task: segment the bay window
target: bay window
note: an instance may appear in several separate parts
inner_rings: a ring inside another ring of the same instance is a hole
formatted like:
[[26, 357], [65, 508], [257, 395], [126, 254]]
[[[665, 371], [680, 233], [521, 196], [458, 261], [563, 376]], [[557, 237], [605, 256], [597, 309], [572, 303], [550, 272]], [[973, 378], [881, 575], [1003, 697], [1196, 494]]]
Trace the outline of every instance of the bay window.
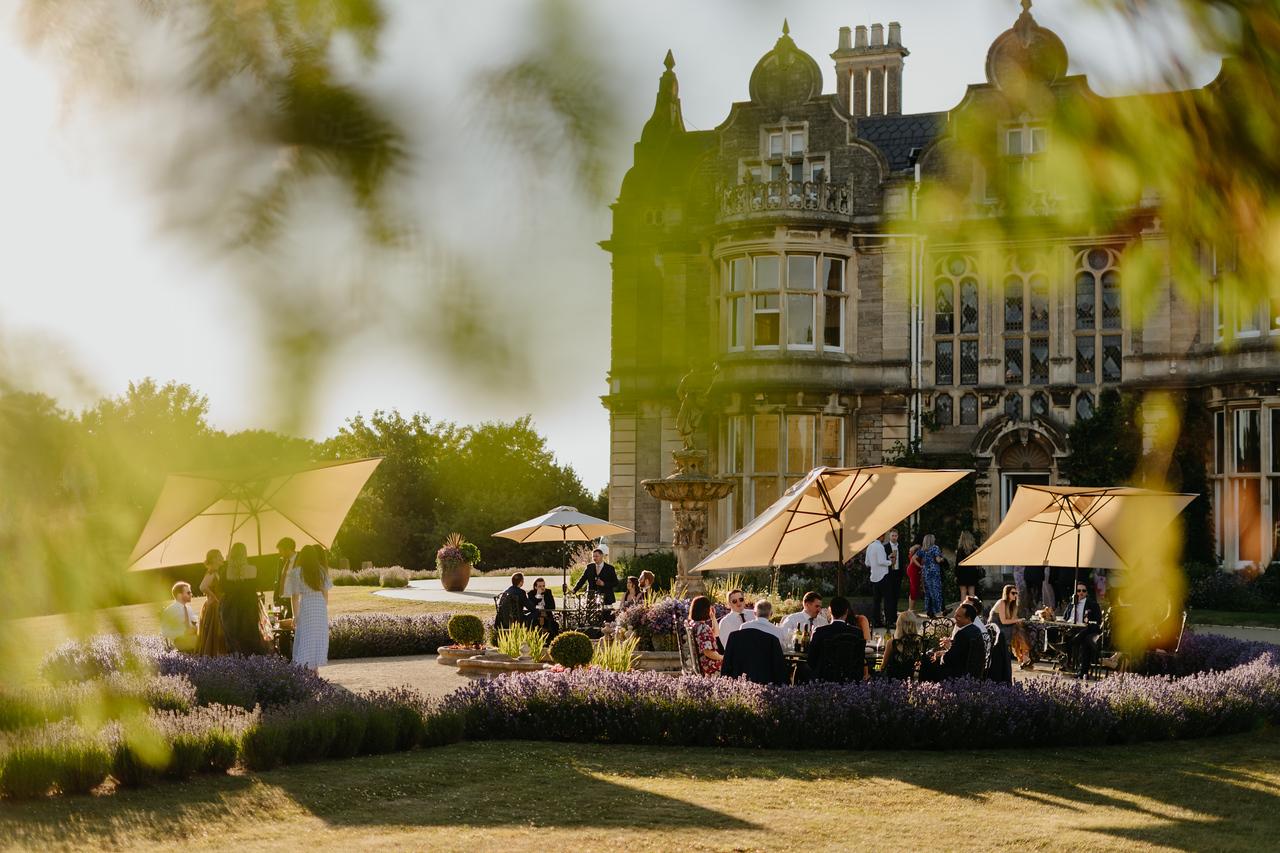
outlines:
[[846, 258], [820, 254], [783, 254], [763, 253], [726, 258], [721, 264], [723, 325], [727, 351], [742, 351], [750, 349], [840, 352], [844, 350], [847, 291], [846, 284]]
[[791, 483], [796, 482], [817, 465], [844, 467], [844, 418], [838, 415], [792, 411], [727, 416], [724, 422], [721, 470], [736, 483], [726, 507], [726, 536], [741, 527], [773, 503]]

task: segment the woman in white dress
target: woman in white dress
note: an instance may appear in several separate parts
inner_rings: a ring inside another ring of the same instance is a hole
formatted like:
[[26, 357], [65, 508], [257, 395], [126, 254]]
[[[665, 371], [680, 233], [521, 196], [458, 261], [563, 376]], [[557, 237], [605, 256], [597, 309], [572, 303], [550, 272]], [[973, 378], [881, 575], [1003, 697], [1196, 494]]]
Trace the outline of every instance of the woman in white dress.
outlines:
[[285, 592], [292, 600], [295, 630], [292, 659], [295, 664], [315, 670], [328, 663], [329, 629], [327, 611], [328, 592], [332, 585], [323, 556], [323, 552], [318, 546], [310, 545], [303, 548], [299, 555], [298, 565], [291, 569], [286, 579]]

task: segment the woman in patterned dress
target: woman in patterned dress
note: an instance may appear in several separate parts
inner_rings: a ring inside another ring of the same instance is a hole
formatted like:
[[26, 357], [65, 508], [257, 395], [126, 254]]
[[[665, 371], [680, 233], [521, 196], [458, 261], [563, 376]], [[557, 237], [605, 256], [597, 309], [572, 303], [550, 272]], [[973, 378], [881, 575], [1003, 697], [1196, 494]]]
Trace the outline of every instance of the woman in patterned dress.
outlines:
[[923, 575], [925, 590], [925, 607], [928, 617], [932, 618], [941, 614], [944, 608], [941, 575], [941, 565], [943, 558], [940, 548], [936, 545], [936, 537], [932, 534], [928, 534], [923, 537], [919, 555], [923, 568]]
[[219, 608], [222, 591], [219, 573], [225, 561], [221, 552], [217, 549], [208, 550], [204, 564], [206, 573], [199, 586], [200, 591], [205, 595], [206, 601], [201, 612], [197, 650], [200, 656], [217, 656], [227, 654], [227, 646], [223, 631]]
[[710, 598], [703, 596], [697, 596], [690, 602], [690, 615], [687, 624], [693, 635], [694, 648], [701, 674], [705, 676], [717, 675], [721, 671], [723, 655], [716, 650], [716, 637], [717, 633], [712, 613], [712, 604]]
[[328, 592], [332, 585], [324, 560], [323, 551], [316, 545], [304, 546], [299, 555], [298, 565], [291, 569], [285, 583], [285, 594], [291, 597], [295, 622], [295, 633], [292, 659], [295, 664], [315, 670], [328, 663], [329, 630], [327, 611]]

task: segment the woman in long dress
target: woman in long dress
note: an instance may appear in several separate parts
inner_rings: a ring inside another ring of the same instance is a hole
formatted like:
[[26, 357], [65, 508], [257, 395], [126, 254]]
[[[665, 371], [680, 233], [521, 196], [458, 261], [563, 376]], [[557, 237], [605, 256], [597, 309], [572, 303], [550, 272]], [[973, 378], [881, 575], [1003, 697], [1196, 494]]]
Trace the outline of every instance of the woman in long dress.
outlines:
[[227, 563], [222, 569], [220, 581], [222, 593], [219, 605], [219, 611], [227, 649], [230, 653], [248, 655], [266, 653], [266, 645], [262, 633], [260, 607], [257, 585], [257, 568], [248, 561], [246, 545], [237, 541], [229, 549]]
[[932, 534], [926, 534], [922, 540], [921, 548], [918, 553], [923, 567], [922, 571], [925, 590], [925, 604], [928, 617], [932, 618], [941, 614], [944, 608], [942, 588], [941, 565], [943, 558], [940, 548], [936, 545], [936, 537]]
[[207, 554], [204, 563], [206, 573], [200, 584], [199, 589], [206, 599], [201, 613], [197, 649], [198, 654], [202, 656], [218, 656], [228, 653], [219, 610], [221, 595], [221, 581], [219, 575], [225, 561], [220, 551], [212, 548]]
[[315, 670], [328, 663], [329, 629], [327, 610], [328, 591], [332, 587], [321, 549], [314, 545], [304, 546], [299, 555], [298, 565], [289, 571], [285, 584], [285, 594], [291, 597], [295, 622], [295, 633], [292, 659], [295, 664]]

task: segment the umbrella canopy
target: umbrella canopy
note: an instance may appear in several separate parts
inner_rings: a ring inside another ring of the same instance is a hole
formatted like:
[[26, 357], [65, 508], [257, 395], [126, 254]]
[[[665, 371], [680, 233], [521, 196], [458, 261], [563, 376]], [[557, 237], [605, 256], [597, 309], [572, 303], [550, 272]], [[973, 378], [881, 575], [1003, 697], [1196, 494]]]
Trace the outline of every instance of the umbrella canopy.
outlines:
[[151, 515], [130, 557], [130, 569], [134, 571], [200, 563], [210, 548], [227, 548], [235, 542], [244, 542], [250, 556], [261, 555], [263, 546], [273, 549], [280, 538], [291, 537], [299, 544], [318, 544], [329, 549], [354, 500], [382, 458], [371, 458], [342, 462], [323, 463], [287, 472], [258, 471], [186, 473], [169, 475]]
[[1038, 565], [1075, 568], [1115, 569], [1133, 565], [1140, 550], [1149, 546], [1197, 495], [1126, 487], [1088, 487], [1020, 485], [1003, 521], [983, 545], [961, 562], [965, 565]]
[[824, 561], [844, 562], [971, 471], [915, 469], [880, 465], [855, 468], [815, 468], [802, 480], [788, 489], [783, 496], [699, 563], [692, 571], [711, 571]]
[[605, 536], [635, 532], [632, 529], [581, 513], [569, 506], [560, 506], [543, 515], [492, 534], [496, 537], [508, 538], [518, 542], [546, 542], [589, 541]]

